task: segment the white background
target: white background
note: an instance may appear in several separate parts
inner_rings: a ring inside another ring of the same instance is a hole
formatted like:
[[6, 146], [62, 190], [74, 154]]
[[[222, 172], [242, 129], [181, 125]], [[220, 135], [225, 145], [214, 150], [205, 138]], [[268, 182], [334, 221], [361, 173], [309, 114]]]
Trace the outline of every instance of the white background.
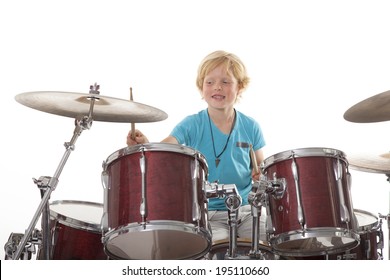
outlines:
[[[196, 70], [201, 59], [210, 52], [221, 49], [235, 53], [245, 62], [252, 81], [237, 109], [257, 119], [261, 125], [267, 141], [265, 157], [294, 148], [323, 147], [338, 149], [349, 155], [378, 155], [389, 151], [389, 122], [363, 124], [347, 122], [343, 117], [345, 111], [360, 101], [390, 89], [390, 3], [386, 1], [277, 1], [224, 0], [220, 1], [181, 1], [175, 0], [155, 1], [79, 1], [11, 0], [0, 3], [0, 42], [1, 120], [2, 124], [1, 149], [1, 221], [0, 244], [5, 244], [11, 232], [22, 233], [27, 229], [40, 202], [40, 193], [32, 179], [42, 176], [53, 176], [65, 151], [64, 143], [71, 140], [75, 120], [31, 109], [18, 103], [14, 99], [17, 94], [32, 91], [65, 91], [87, 93], [91, 84], [99, 83], [102, 95], [125, 99], [129, 99], [129, 88], [132, 87], [135, 101], [159, 108], [168, 114], [168, 119], [160, 122], [136, 124], [148, 137], [150, 141], [159, 141], [168, 135], [175, 124], [188, 114], [197, 112], [206, 107], [195, 86]], [[82, 133], [61, 174], [57, 188], [52, 194], [51, 200], [74, 200], [102, 202], [103, 190], [100, 179], [102, 162], [111, 154], [125, 146], [125, 138], [131, 124], [123, 123], [94, 122], [91, 128]], [[376, 214], [389, 214], [389, 184], [385, 175], [351, 170], [352, 176], [352, 195], [355, 208]], [[387, 232], [387, 224], [384, 220], [384, 231]]]

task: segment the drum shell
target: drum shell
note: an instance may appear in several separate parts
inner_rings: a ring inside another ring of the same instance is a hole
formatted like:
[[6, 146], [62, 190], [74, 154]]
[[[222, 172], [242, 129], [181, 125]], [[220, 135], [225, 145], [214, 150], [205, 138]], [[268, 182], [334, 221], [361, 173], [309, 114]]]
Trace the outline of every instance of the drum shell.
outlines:
[[[51, 242], [50, 259], [55, 260], [106, 260], [107, 256], [104, 251], [101, 239], [101, 226], [99, 222], [101, 218], [103, 210], [103, 205], [99, 203], [70, 200], [64, 200], [60, 201], [55, 201], [50, 204], [50, 228]], [[77, 212], [71, 215], [65, 213], [67, 209], [76, 209], [82, 212], [90, 212], [95, 217], [91, 220], [83, 220]], [[42, 259], [43, 253], [40, 249], [38, 253], [38, 258]]]
[[[281, 198], [272, 194], [268, 195], [269, 210], [272, 222], [271, 242], [276, 250], [288, 250], [291, 245], [291, 255], [294, 249], [293, 238], [304, 239], [303, 230], [307, 237], [320, 237], [322, 233], [326, 231], [333, 232], [337, 235], [344, 231], [349, 232], [354, 239], [356, 235], [357, 225], [353, 210], [349, 173], [347, 169], [348, 164], [343, 153], [337, 150], [326, 148], [309, 148], [288, 151], [278, 154], [265, 160], [264, 165], [264, 173], [268, 180], [272, 181], [276, 178], [284, 178], [286, 190]], [[299, 221], [298, 197], [304, 214], [304, 230]], [[349, 221], [343, 220], [342, 203], [347, 210]], [[293, 170], [293, 164], [296, 164], [297, 177], [299, 188], [298, 193]], [[286, 235], [286, 245], [278, 236]], [[351, 242], [351, 246], [357, 246], [358, 240]], [[337, 183], [337, 175], [342, 182]], [[338, 191], [341, 185], [342, 191]], [[287, 246], [287, 242], [292, 243]]]
[[379, 240], [383, 235], [381, 227], [378, 222], [378, 218], [373, 214], [364, 210], [354, 209], [359, 225], [358, 231], [360, 238], [360, 242], [358, 246], [350, 250], [335, 254], [313, 256], [307, 257], [295, 257], [289, 259], [300, 260], [327, 260], [325, 259], [334, 260], [381, 260], [382, 256], [379, 250], [378, 244], [384, 241], [383, 240]]
[[[121, 235], [128, 235], [128, 239], [134, 241], [144, 233], [151, 232], [165, 232], [163, 237], [155, 238], [166, 242], [175, 237], [167, 237], [166, 232], [172, 231], [183, 231], [186, 239], [192, 234], [201, 236], [207, 243], [211, 243], [211, 235], [208, 223], [207, 208], [207, 200], [204, 188], [204, 184], [207, 177], [208, 168], [205, 160], [201, 154], [194, 150], [180, 145], [161, 143], [151, 143], [124, 148], [110, 155], [104, 165], [103, 176], [107, 182], [105, 188], [104, 225], [104, 236], [106, 252], [113, 258], [126, 258], [127, 253], [118, 255], [109, 252], [111, 241]], [[132, 257], [146, 259], [155, 257], [143, 253], [129, 252], [131, 249], [125, 248]], [[163, 245], [156, 245], [160, 250], [173, 250], [171, 245]], [[145, 216], [142, 215], [141, 206], [145, 201]], [[175, 258], [171, 253], [168, 258]], [[146, 189], [143, 195], [143, 185]], [[209, 249], [209, 245], [204, 250]], [[142, 171], [144, 165], [144, 174]]]
[[382, 258], [382, 256], [379, 252], [379, 243], [383, 244], [383, 240], [379, 240], [383, 237], [382, 229], [377, 217], [373, 214], [367, 211], [359, 209], [354, 209], [358, 222], [358, 232], [360, 237], [360, 241], [359, 246], [351, 250], [351, 254], [356, 254], [356, 259], [361, 260], [378, 260]]
[[[142, 194], [142, 176], [140, 168], [140, 159], [142, 152], [145, 156], [146, 168], [146, 195], [148, 208], [147, 209], [147, 220], [173, 220], [193, 223], [193, 215], [192, 211], [193, 197], [192, 180], [191, 176], [195, 158], [186, 154], [174, 153], [174, 161], [171, 153], [166, 151], [150, 150], [145, 150], [144, 152], [140, 151], [131, 152], [113, 161], [107, 166], [106, 171], [109, 179], [108, 186], [108, 198], [107, 202], [108, 222], [108, 227], [112, 229], [130, 223], [138, 223], [142, 222], [142, 217], [140, 213], [140, 209]], [[200, 167], [199, 172], [201, 173], [197, 180], [198, 187], [197, 190], [198, 202], [202, 212], [206, 211], [205, 205], [206, 199], [205, 195], [202, 189], [203, 183], [202, 179], [207, 176]], [[202, 227], [206, 225], [206, 221], [203, 216], [200, 222]]]

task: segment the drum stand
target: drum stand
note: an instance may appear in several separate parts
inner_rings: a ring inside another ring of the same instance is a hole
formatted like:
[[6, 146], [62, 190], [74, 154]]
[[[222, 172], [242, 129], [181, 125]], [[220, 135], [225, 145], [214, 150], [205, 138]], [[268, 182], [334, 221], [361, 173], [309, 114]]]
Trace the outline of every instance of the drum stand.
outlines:
[[[90, 107], [88, 116], [83, 116], [75, 119], [75, 124], [76, 126], [71, 141], [65, 143], [66, 150], [53, 177], [42, 176], [38, 180], [34, 179], [34, 183], [40, 188], [42, 199], [28, 228], [19, 242], [21, 236], [11, 235], [10, 239], [5, 246], [7, 258], [11, 258], [14, 260], [26, 257], [26, 252], [28, 256], [31, 250], [27, 244], [28, 240], [32, 241], [36, 238], [33, 234], [34, 228], [42, 213], [42, 235], [43, 259], [49, 260], [51, 248], [51, 237], [49, 225], [50, 221], [49, 210], [49, 201], [51, 193], [54, 191], [58, 183], [60, 175], [71, 152], [74, 150], [76, 141], [81, 134], [83, 130], [89, 129], [92, 125], [93, 106], [94, 107], [96, 96], [91, 95], [90, 100]], [[99, 94], [99, 86], [95, 84], [94, 86], [90, 86], [90, 94]], [[17, 247], [14, 243], [18, 243]], [[15, 245], [17, 248], [15, 253]]]
[[261, 210], [263, 206], [268, 210], [268, 198], [269, 194], [271, 194], [279, 196], [284, 193], [286, 185], [285, 179], [279, 179], [275, 178], [272, 180], [267, 180], [264, 175], [261, 175], [260, 181], [253, 181], [252, 188], [248, 196], [248, 201], [251, 206], [251, 211], [253, 219], [252, 236], [252, 246], [250, 251], [249, 256], [254, 259], [265, 259], [264, 254], [259, 250], [260, 234], [260, 224]]
[[225, 255], [225, 259], [237, 259], [237, 228], [238, 218], [239, 208], [241, 205], [241, 197], [237, 195], [229, 195], [225, 200], [226, 207], [228, 208], [228, 214], [229, 236], [229, 248], [227, 254]]
[[264, 259], [264, 257], [262, 253], [259, 249], [260, 232], [259, 228], [260, 228], [261, 206], [257, 207], [252, 205], [251, 208], [251, 212], [253, 219], [252, 234], [252, 238], [251, 249], [249, 253], [249, 257], [256, 259]]
[[251, 213], [253, 218], [252, 229], [252, 240], [251, 249], [249, 253], [250, 258], [255, 259], [265, 259], [264, 254], [260, 251], [259, 247], [260, 235], [260, 222], [261, 212], [262, 206], [266, 204], [266, 198], [267, 196], [266, 191], [269, 186], [268, 182], [262, 180], [259, 181], [255, 181], [252, 185], [251, 191], [248, 196], [248, 201], [251, 206]]
[[228, 210], [229, 237], [229, 248], [225, 256], [225, 259], [238, 259], [241, 257], [237, 255], [237, 228], [239, 208], [242, 202], [242, 199], [237, 190], [236, 185], [232, 184], [227, 185], [215, 183], [206, 183], [206, 194], [207, 198], [211, 198], [215, 197], [220, 198], [225, 198], [225, 204]]

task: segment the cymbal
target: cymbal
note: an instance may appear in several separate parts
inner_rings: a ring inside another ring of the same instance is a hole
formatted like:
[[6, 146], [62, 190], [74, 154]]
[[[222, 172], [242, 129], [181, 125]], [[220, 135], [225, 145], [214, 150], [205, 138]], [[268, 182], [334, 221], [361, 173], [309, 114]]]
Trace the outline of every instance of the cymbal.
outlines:
[[89, 94], [70, 92], [39, 91], [41, 92], [29, 92], [21, 93], [15, 96], [16, 101], [28, 107], [41, 111], [57, 115], [75, 118], [81, 116], [88, 116], [90, 108], [90, 102], [91, 98], [95, 98], [93, 110], [92, 119], [97, 121], [139, 123], [160, 121], [167, 118], [167, 114], [159, 109], [146, 105], [128, 100], [104, 96], [97, 94]]
[[386, 91], [366, 99], [356, 104], [347, 110], [344, 114], [344, 118], [348, 121], [359, 123], [366, 123], [387, 121], [390, 120], [390, 91]]
[[390, 174], [390, 153], [385, 153], [383, 154], [374, 156], [370, 155], [351, 156], [347, 156], [347, 159], [351, 168], [360, 171], [368, 172], [373, 173]]

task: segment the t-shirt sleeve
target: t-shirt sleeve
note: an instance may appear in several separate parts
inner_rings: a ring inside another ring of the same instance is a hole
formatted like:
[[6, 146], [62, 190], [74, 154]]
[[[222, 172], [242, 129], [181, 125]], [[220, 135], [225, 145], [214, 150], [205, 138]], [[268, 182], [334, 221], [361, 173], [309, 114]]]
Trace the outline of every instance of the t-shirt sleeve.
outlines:
[[190, 146], [191, 144], [191, 139], [193, 139], [194, 129], [192, 129], [193, 123], [193, 117], [189, 116], [185, 118], [174, 127], [171, 133], [171, 136], [175, 137], [179, 144]]

